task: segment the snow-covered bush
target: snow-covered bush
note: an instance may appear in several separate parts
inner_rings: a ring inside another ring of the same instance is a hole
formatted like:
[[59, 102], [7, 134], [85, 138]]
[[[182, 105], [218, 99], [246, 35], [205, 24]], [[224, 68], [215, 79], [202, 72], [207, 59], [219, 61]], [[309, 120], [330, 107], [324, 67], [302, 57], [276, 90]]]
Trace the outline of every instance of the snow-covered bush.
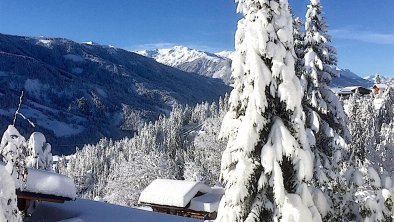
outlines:
[[364, 183], [358, 188], [358, 192], [355, 194], [354, 198], [357, 203], [359, 207], [359, 214], [356, 221], [363, 221], [367, 222], [378, 221], [390, 221], [394, 218], [393, 197], [394, 192], [392, 184], [392, 180], [389, 175], [385, 171], [383, 174], [379, 174], [372, 166], [368, 167], [364, 166], [360, 168], [360, 170], [363, 176]]
[[4, 161], [7, 165], [6, 168], [11, 175], [16, 175], [17, 178], [24, 182], [26, 181], [27, 175], [27, 171], [25, 161], [25, 157], [24, 153], [26, 153], [26, 140], [18, 131], [13, 125], [9, 125], [7, 129], [4, 133], [1, 140], [0, 147], [0, 157], [1, 157], [0, 161]]
[[15, 191], [15, 183], [12, 177], [16, 177], [18, 180], [16, 181], [22, 185], [25, 183], [27, 178], [27, 170], [25, 162], [26, 143], [25, 139], [18, 131], [13, 125], [9, 125], [7, 129], [4, 133], [1, 140], [0, 147], [0, 161], [7, 163], [4, 168], [0, 166], [0, 221], [22, 221], [20, 213], [17, 208], [17, 201]]
[[46, 138], [43, 134], [38, 132], [33, 132], [35, 133], [32, 133], [28, 141], [28, 150], [29, 156], [25, 159], [27, 159], [27, 166], [39, 169], [50, 170], [52, 170], [52, 159], [51, 146], [50, 144], [46, 142]]

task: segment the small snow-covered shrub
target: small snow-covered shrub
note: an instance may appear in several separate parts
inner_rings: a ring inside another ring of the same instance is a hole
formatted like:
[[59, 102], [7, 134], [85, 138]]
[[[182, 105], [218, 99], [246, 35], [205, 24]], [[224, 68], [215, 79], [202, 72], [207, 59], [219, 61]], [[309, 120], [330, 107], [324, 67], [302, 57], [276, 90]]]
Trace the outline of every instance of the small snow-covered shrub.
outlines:
[[28, 147], [29, 157], [27, 157], [27, 166], [39, 169], [50, 170], [52, 170], [52, 159], [51, 146], [50, 144], [46, 142], [46, 138], [43, 134], [38, 132], [35, 132], [31, 134], [31, 135], [28, 142]]
[[16, 177], [22, 179], [22, 181], [25, 181], [27, 176], [27, 171], [25, 166], [24, 157], [22, 151], [25, 148], [26, 142], [24, 137], [20, 135], [18, 131], [14, 126], [10, 125], [4, 133], [0, 145], [0, 151], [1, 157], [0, 161], [4, 161], [7, 165], [5, 167], [1, 166], [0, 169], [0, 221], [6, 221], [11, 222], [18, 221], [22, 221], [21, 217], [17, 208], [17, 200], [15, 192], [15, 185], [14, 181], [10, 175], [16, 175]]
[[10, 174], [16, 174], [18, 179], [22, 179], [25, 183], [27, 176], [27, 171], [25, 162], [25, 158], [24, 154], [26, 149], [26, 140], [18, 131], [13, 125], [9, 125], [7, 129], [4, 133], [0, 145], [0, 153], [2, 157], [1, 161], [3, 161], [7, 164], [6, 168]]

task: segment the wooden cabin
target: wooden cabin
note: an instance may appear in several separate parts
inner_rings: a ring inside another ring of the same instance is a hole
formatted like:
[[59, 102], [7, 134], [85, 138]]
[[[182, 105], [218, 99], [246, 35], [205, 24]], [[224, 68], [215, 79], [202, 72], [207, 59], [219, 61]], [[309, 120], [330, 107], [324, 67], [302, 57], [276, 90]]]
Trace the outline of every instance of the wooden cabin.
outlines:
[[[27, 168], [28, 173], [26, 183], [24, 184], [18, 181], [15, 174], [11, 175], [15, 182], [16, 188], [17, 203], [19, 210], [23, 211], [28, 209], [31, 202], [38, 201], [54, 202], [59, 203], [63, 203], [66, 201], [70, 201], [76, 199], [76, 188], [73, 180], [68, 177], [54, 172], [48, 171], [32, 168]], [[0, 167], [3, 168], [5, 167], [5, 163], [0, 161]]]
[[64, 203], [65, 201], [69, 201], [73, 200], [72, 198], [53, 195], [44, 194], [36, 193], [25, 191], [21, 191], [20, 189], [16, 189], [17, 201], [17, 205], [19, 210], [22, 211], [27, 210], [32, 202], [37, 201], [53, 202], [58, 203]]
[[349, 97], [357, 92], [362, 96], [368, 95], [371, 94], [372, 90], [361, 86], [348, 86], [350, 87], [345, 87], [338, 90], [336, 93], [339, 97], [345, 98], [349, 98]]
[[139, 200], [139, 204], [152, 208], [153, 211], [163, 213], [199, 219], [210, 220], [216, 219], [218, 206], [223, 193], [223, 188], [212, 188], [200, 182], [196, 182], [180, 180], [156, 179], [141, 193]]

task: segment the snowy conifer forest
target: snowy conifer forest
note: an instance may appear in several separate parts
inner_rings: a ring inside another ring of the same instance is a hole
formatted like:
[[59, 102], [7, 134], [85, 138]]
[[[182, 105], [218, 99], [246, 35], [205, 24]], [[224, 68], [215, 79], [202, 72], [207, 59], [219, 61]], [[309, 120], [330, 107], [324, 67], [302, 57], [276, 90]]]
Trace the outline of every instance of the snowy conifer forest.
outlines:
[[[102, 104], [111, 104], [111, 112], [95, 113], [95, 119], [85, 118], [95, 122], [103, 120], [115, 130], [113, 114], [118, 115], [118, 107], [128, 107], [131, 112], [122, 111], [123, 126], [134, 130], [115, 134], [126, 135], [123, 139], [102, 137], [97, 143], [78, 146], [73, 154], [53, 155], [56, 146], [43, 133], [36, 131], [35, 115], [25, 115], [35, 100], [22, 92], [11, 118], [5, 118], [1, 108], [9, 108], [9, 102], [0, 108], [1, 125], [5, 123], [0, 145], [0, 222], [31, 221], [199, 221], [180, 217], [179, 206], [165, 212], [179, 216], [160, 214], [156, 203], [148, 205], [140, 199], [141, 193], [157, 179], [195, 182], [198, 186], [207, 185], [212, 195], [217, 195], [216, 190], [220, 190], [220, 200], [214, 212], [215, 218], [198, 218], [217, 222], [266, 221], [300, 222], [341, 221], [389, 222], [394, 220], [394, 81], [376, 74], [370, 86], [336, 90], [331, 85], [333, 79], [339, 78], [338, 59], [324, 11], [324, 1], [310, 0], [306, 8], [306, 15], [295, 15], [287, 0], [235, 0], [240, 18], [235, 35], [235, 51], [223, 62], [210, 53], [208, 63], [200, 58], [189, 66], [169, 60], [185, 70], [198, 67], [201, 77], [194, 73], [192, 78], [183, 77], [187, 71], [173, 71], [182, 77], [162, 88], [150, 75], [141, 76], [141, 81], [150, 80], [149, 96], [139, 94], [142, 98], [129, 104], [109, 99]], [[171, 68], [135, 54], [112, 52], [118, 56], [123, 54], [129, 58], [138, 58], [139, 70], [166, 70], [167, 75], [178, 67]], [[194, 81], [209, 84], [194, 97], [190, 90], [198, 87], [186, 81]], [[94, 130], [95, 137], [105, 131], [96, 123]], [[206, 74], [200, 63], [214, 66]], [[126, 65], [119, 65], [124, 71], [122, 78], [128, 77]], [[8, 93], [0, 89], [0, 96], [15, 95], [16, 92]], [[6, 87], [22, 85], [16, 79]], [[201, 197], [204, 193], [199, 189], [192, 196]], [[0, 72], [0, 80], [11, 75]], [[172, 90], [178, 84], [182, 85], [182, 90]], [[191, 201], [181, 211], [192, 207]], [[64, 113], [50, 110], [52, 115]], [[67, 203], [56, 205], [50, 201]], [[82, 115], [78, 110], [71, 115]], [[139, 52], [147, 57], [148, 51]], [[63, 94], [71, 99], [72, 93]], [[114, 77], [119, 86], [122, 81]], [[63, 105], [52, 107], [60, 110]], [[231, 71], [231, 79], [225, 73]], [[128, 96], [126, 90], [120, 96]], [[199, 56], [207, 55], [192, 51]], [[223, 82], [210, 76], [222, 78]], [[90, 139], [89, 132], [83, 132]], [[115, 135], [106, 131], [105, 135]], [[184, 54], [188, 49], [182, 48]], [[159, 81], [167, 81], [161, 77]]]

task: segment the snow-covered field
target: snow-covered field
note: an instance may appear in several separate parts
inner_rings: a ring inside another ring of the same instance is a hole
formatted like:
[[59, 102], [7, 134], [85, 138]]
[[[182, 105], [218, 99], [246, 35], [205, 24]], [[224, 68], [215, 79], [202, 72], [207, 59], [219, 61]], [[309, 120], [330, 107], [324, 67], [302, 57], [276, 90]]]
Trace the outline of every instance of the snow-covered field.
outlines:
[[35, 212], [31, 217], [25, 218], [24, 222], [52, 222], [56, 221], [71, 222], [119, 222], [123, 221], [136, 222], [195, 222], [200, 221], [195, 219], [180, 217], [137, 209], [119, 206], [106, 203], [82, 199], [78, 199], [75, 201], [66, 202], [62, 204], [56, 203], [41, 203]]

